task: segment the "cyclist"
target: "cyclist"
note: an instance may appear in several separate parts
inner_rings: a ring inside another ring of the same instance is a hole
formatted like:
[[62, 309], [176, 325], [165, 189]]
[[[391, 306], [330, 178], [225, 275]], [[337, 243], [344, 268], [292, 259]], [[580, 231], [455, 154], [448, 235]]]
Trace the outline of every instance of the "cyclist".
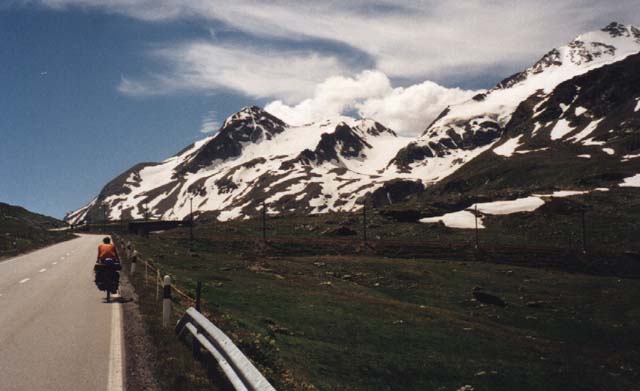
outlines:
[[119, 256], [117, 252], [116, 246], [112, 243], [110, 237], [106, 237], [103, 239], [103, 243], [98, 246], [98, 252], [97, 259], [96, 263], [103, 264], [105, 260], [110, 259], [114, 262], [120, 262]]
[[115, 245], [111, 241], [110, 237], [105, 237], [102, 244], [98, 245], [98, 253], [96, 263], [94, 267], [95, 277], [95, 282], [99, 290], [107, 291], [107, 301], [109, 301], [111, 293], [115, 294], [117, 292], [119, 284], [119, 274], [118, 272], [121, 268], [120, 259]]

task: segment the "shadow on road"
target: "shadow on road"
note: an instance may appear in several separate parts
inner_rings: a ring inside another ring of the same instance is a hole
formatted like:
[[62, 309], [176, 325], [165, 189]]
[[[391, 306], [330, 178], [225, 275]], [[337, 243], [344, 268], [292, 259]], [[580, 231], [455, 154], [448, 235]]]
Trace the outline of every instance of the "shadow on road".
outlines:
[[133, 301], [133, 298], [115, 297], [108, 301], [107, 301], [105, 297], [102, 301], [103, 304], [121, 304], [128, 303]]

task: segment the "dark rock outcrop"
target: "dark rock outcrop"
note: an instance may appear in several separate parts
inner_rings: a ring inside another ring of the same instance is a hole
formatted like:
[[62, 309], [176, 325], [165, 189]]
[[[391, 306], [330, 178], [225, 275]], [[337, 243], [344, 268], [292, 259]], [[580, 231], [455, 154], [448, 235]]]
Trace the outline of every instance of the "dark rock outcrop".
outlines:
[[411, 195], [418, 194], [424, 191], [425, 188], [421, 181], [399, 180], [393, 180], [386, 183], [374, 191], [372, 193], [369, 197], [373, 207], [378, 208], [384, 206], [400, 203], [407, 200]]

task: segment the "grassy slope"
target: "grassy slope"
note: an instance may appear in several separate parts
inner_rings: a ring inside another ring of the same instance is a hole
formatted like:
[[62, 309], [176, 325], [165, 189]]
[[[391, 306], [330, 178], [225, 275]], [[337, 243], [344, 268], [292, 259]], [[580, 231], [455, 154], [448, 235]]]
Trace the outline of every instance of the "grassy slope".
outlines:
[[[177, 231], [146, 239], [134, 238], [138, 249], [176, 277], [179, 284], [193, 291], [196, 279], [204, 281], [206, 306], [216, 320], [265, 370], [278, 389], [375, 390], [455, 389], [464, 384], [472, 384], [478, 389], [572, 390], [629, 389], [639, 380], [640, 356], [633, 346], [639, 345], [640, 317], [635, 301], [640, 293], [640, 282], [636, 280], [594, 276], [486, 263], [425, 259], [399, 259], [348, 252], [344, 255], [325, 255], [340, 252], [299, 244], [298, 256], [261, 256], [257, 243], [248, 238], [243, 243], [200, 239], [196, 242], [194, 255], [189, 254], [185, 233]], [[202, 227], [195, 232], [201, 239], [217, 230], [233, 234], [246, 234], [257, 230], [255, 221]], [[471, 291], [478, 286], [501, 297], [510, 304], [504, 308], [482, 305], [471, 299]], [[526, 302], [544, 300], [543, 308], [530, 308]]]
[[[582, 247], [582, 228], [581, 209], [585, 209], [587, 245], [589, 249], [611, 253], [629, 251], [640, 252], [640, 245], [636, 239], [640, 234], [640, 188], [612, 188], [607, 192], [594, 191], [588, 194], [563, 198], [547, 199], [547, 204], [532, 213], [519, 213], [501, 216], [485, 216], [484, 221], [487, 229], [480, 231], [481, 242], [497, 245], [532, 247], [548, 247], [568, 249], [577, 249]], [[435, 216], [452, 211], [460, 210], [471, 205], [475, 202], [484, 202], [525, 197], [532, 194], [531, 192], [497, 192], [484, 191], [476, 193], [465, 193], [447, 196], [436, 194], [426, 195], [419, 199], [415, 199], [403, 208], [419, 211], [426, 215]], [[469, 230], [448, 230], [457, 236], [470, 236]], [[430, 228], [420, 228], [415, 224], [409, 224], [417, 229], [425, 230]], [[554, 190], [537, 191], [544, 194]]]
[[[637, 239], [640, 234], [640, 190], [636, 188], [612, 188], [607, 192], [597, 192], [553, 200], [533, 213], [519, 213], [501, 216], [484, 216], [486, 229], [480, 231], [481, 244], [496, 246], [517, 246], [537, 248], [578, 249], [582, 248], [582, 223], [580, 209], [586, 208], [586, 224], [588, 247], [594, 250], [609, 252], [640, 251]], [[454, 244], [472, 244], [474, 240], [474, 230], [451, 229], [435, 224], [417, 224], [413, 222], [401, 223], [390, 217], [388, 213], [409, 211], [418, 216], [434, 216], [463, 209], [476, 202], [484, 202], [510, 198], [501, 191], [502, 197], [492, 193], [442, 195], [431, 194], [399, 206], [389, 207], [382, 210], [370, 210], [367, 216], [369, 240], [404, 240], [435, 241]], [[362, 214], [335, 213], [311, 216], [269, 217], [267, 237], [332, 238], [331, 231], [343, 226], [353, 229], [358, 235], [345, 237], [356, 240], [362, 237]], [[222, 224], [209, 224], [199, 230], [208, 236], [231, 235], [241, 237], [260, 237], [262, 233], [260, 219], [244, 221], [232, 221]], [[528, 196], [530, 192], [512, 193], [511, 199]], [[551, 193], [551, 189], [541, 193]]]
[[66, 240], [73, 237], [69, 232], [55, 232], [49, 231], [50, 229], [64, 227], [65, 225], [62, 221], [43, 215], [31, 212], [21, 207], [0, 203], [0, 257], [7, 256], [11, 256], [45, 246], [62, 240]]

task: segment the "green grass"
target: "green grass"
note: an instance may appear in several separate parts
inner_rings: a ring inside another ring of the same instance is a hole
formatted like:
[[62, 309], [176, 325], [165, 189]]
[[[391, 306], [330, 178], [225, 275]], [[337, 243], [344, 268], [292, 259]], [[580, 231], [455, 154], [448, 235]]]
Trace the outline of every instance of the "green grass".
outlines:
[[[553, 270], [468, 261], [385, 257], [373, 254], [349, 252], [339, 255], [299, 244], [298, 255], [263, 255], [257, 243], [247, 239], [243, 242], [202, 239], [205, 232], [217, 231], [235, 234], [252, 227], [246, 222], [201, 227], [196, 232], [198, 239], [191, 254], [183, 231], [169, 232], [147, 238], [132, 238], [139, 251], [155, 261], [165, 273], [171, 273], [181, 287], [193, 291], [197, 280], [204, 281], [205, 308], [213, 318], [259, 366], [278, 389], [361, 390], [454, 390], [467, 383], [479, 389], [562, 390], [632, 390], [639, 380], [640, 354], [634, 347], [640, 345], [640, 312], [636, 303], [640, 293], [639, 280], [569, 273]], [[501, 297], [509, 304], [504, 308], [481, 304], [471, 299], [475, 286]], [[544, 301], [542, 308], [530, 308], [526, 302]]]
[[[486, 228], [479, 230], [479, 242], [482, 247], [510, 247], [534, 249], [552, 249], [566, 251], [581, 251], [583, 244], [582, 215], [578, 209], [585, 207], [586, 246], [589, 251], [607, 254], [620, 254], [627, 251], [640, 252], [640, 243], [637, 239], [640, 235], [640, 197], [637, 189], [616, 188], [606, 192], [593, 192], [588, 194], [552, 200], [533, 213], [519, 213], [508, 215], [483, 217]], [[456, 247], [465, 246], [472, 248], [475, 242], [474, 229], [454, 229], [435, 224], [419, 224], [415, 222], [400, 222], [390, 216], [394, 208], [368, 210], [367, 234], [370, 244], [382, 241], [421, 241]], [[274, 239], [285, 237], [303, 240], [308, 238], [325, 240], [335, 238], [357, 242], [363, 238], [363, 221], [361, 213], [330, 213], [314, 216], [270, 216], [267, 220], [267, 237]], [[258, 239], [262, 237], [262, 224], [260, 218], [222, 223], [212, 223], [197, 227], [197, 237], [229, 237]], [[438, 215], [459, 210], [477, 201], [485, 202], [496, 198], [487, 196], [465, 199], [433, 197], [428, 207], [410, 203], [397, 208], [425, 215]], [[331, 232], [342, 226], [352, 229], [357, 235], [340, 237]], [[314, 254], [328, 249], [313, 248], [314, 243], [308, 243], [308, 254]], [[342, 253], [344, 249], [335, 249], [334, 254]], [[288, 248], [286, 254], [290, 255], [292, 249]], [[420, 254], [408, 254], [415, 257]], [[387, 256], [395, 255], [387, 252]]]
[[[174, 326], [186, 308], [174, 297], [172, 317], [169, 328], [162, 328], [162, 299], [156, 301], [156, 289], [152, 280], [156, 275], [150, 275], [149, 281], [145, 284], [145, 277], [144, 268], [133, 275], [128, 274], [129, 280], [135, 288], [137, 296], [137, 302], [147, 332], [151, 339], [153, 352], [155, 359], [151, 364], [157, 381], [163, 391], [199, 391], [212, 390], [206, 371], [199, 362], [194, 360], [191, 352], [176, 338]], [[217, 387], [213, 390], [221, 390], [222, 388]], [[125, 273], [129, 270], [127, 266]]]

